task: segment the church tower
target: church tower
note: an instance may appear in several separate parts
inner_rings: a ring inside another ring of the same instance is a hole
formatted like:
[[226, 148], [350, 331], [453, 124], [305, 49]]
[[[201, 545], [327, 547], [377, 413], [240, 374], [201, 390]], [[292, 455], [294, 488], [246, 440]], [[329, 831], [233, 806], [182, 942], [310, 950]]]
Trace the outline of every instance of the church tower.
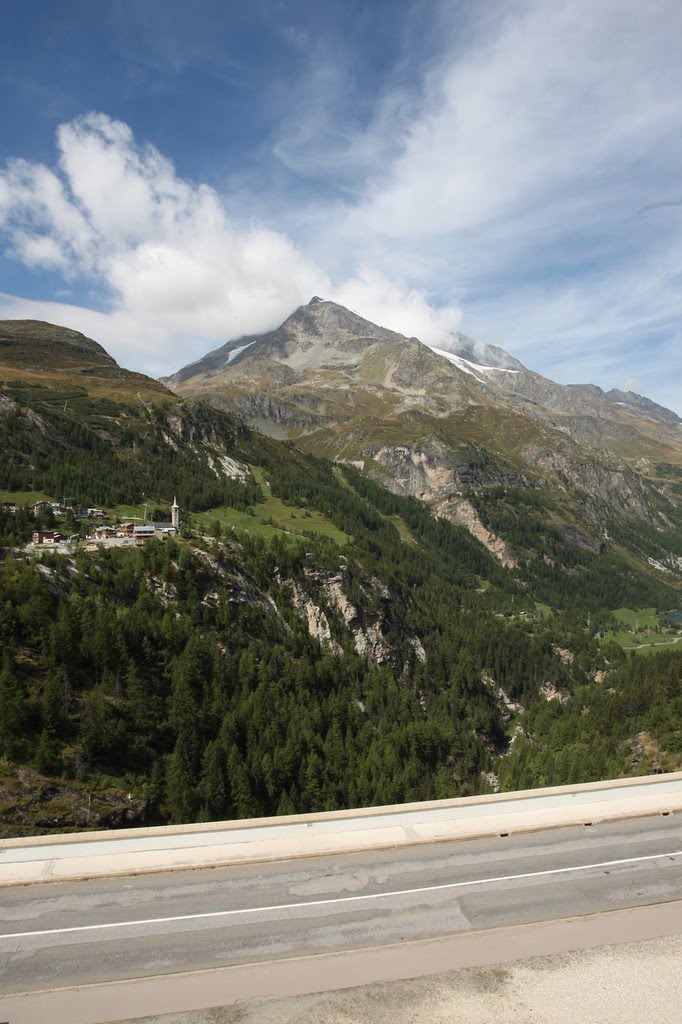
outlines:
[[176, 497], [174, 497], [174, 502], [171, 508], [171, 521], [173, 528], [177, 531], [179, 531], [180, 525], [180, 509], [177, 503]]

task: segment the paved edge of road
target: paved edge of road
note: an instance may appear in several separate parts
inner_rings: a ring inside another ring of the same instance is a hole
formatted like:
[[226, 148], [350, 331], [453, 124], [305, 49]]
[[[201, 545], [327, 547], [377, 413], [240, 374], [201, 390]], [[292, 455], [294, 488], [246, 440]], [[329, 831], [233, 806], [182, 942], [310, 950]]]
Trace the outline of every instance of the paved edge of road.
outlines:
[[[108, 858], [108, 865], [91, 863], [86, 867], [74, 866], [72, 870], [58, 870], [54, 865], [60, 862], [44, 861], [33, 862], [33, 866], [37, 865], [35, 877], [21, 876], [13, 878], [2, 878], [2, 871], [14, 866], [0, 864], [0, 889], [41, 884], [87, 881], [96, 878], [100, 879], [158, 874], [171, 871], [193, 871], [242, 865], [244, 866], [331, 856], [342, 856], [371, 851], [380, 851], [450, 842], [456, 842], [498, 836], [502, 838], [534, 832], [581, 826], [587, 827], [654, 816], [667, 816], [682, 812], [681, 806], [674, 809], [643, 811], [631, 814], [621, 813], [593, 817], [584, 815], [570, 820], [520, 825], [508, 823], [487, 831], [480, 829], [469, 832], [454, 833], [430, 838], [396, 837], [391, 840], [368, 842], [372, 834], [362, 833], [362, 842], [319, 849], [288, 850], [256, 854], [253, 850], [247, 854], [242, 847], [230, 853], [226, 852], [216, 853], [214, 848], [202, 848], [193, 851], [194, 858], [150, 866], [137, 863], [134, 867], [120, 862], [127, 855], [115, 854]], [[203, 860], [199, 855], [203, 849], [207, 849], [211, 852]], [[134, 854], [135, 860], [139, 862], [140, 855]]]
[[468, 968], [485, 967], [601, 947], [682, 935], [682, 900], [553, 921], [456, 934], [438, 938], [274, 961], [267, 961], [174, 974], [4, 996], [0, 996], [0, 1017], [18, 1023], [45, 1020], [68, 1021], [72, 1024], [94, 1024], [230, 1006], [245, 1001], [290, 997], [352, 988], [371, 983], [390, 982]]
[[[0, 887], [203, 868], [352, 853], [498, 835], [503, 836], [532, 831], [682, 812], [682, 772], [663, 775], [574, 786], [383, 808], [368, 808], [355, 812], [339, 812], [243, 822], [211, 823], [210, 830], [200, 826], [180, 826], [174, 830], [125, 830], [125, 835], [115, 832], [7, 840], [0, 844]], [[323, 827], [331, 821], [348, 826], [326, 832]], [[193, 842], [172, 847], [168, 844], [191, 837]], [[435, 811], [441, 816], [435, 820], [418, 820]], [[519, 811], [521, 799], [534, 805]], [[152, 848], [139, 849], [141, 842]], [[370, 827], [369, 818], [377, 819]], [[482, 814], [475, 813], [483, 805]]]

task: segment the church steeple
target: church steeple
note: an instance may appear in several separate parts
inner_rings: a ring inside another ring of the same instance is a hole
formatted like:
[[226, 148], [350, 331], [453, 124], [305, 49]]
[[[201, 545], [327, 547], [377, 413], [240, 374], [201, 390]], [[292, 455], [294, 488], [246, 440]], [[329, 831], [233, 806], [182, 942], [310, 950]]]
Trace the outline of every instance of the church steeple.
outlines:
[[174, 501], [171, 510], [171, 522], [175, 530], [179, 530], [180, 526], [180, 509], [177, 503], [177, 499], [178, 498], [174, 497]]

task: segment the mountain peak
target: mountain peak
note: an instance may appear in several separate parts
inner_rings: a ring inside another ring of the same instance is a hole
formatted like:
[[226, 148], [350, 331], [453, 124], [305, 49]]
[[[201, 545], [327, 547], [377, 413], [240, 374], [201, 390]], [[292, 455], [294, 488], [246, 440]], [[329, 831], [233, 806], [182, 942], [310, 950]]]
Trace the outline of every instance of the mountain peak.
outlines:
[[498, 369], [522, 371], [527, 369], [521, 362], [499, 347], [476, 340], [460, 332], [455, 332], [448, 338], [447, 351], [479, 366]]

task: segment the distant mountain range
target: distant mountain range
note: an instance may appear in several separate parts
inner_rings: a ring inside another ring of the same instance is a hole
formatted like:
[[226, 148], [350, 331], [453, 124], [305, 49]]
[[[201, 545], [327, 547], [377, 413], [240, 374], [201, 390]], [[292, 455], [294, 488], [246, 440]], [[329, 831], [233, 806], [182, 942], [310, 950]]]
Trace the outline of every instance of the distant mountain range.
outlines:
[[342, 306], [316, 298], [293, 313], [278, 329], [261, 335], [236, 338], [163, 381], [176, 392], [233, 411], [258, 430], [338, 461], [352, 462], [396, 492], [411, 494], [433, 503], [456, 500], [449, 512], [459, 518], [456, 499], [467, 489], [497, 486], [547, 489], [592, 529], [602, 530], [605, 517], [614, 512], [654, 521], [678, 504], [676, 468], [682, 463], [682, 421], [676, 414], [637, 394], [587, 385], [560, 385], [539, 375], [500, 348], [482, 344], [460, 334], [450, 336], [447, 349], [431, 349], [417, 340], [374, 325]]

